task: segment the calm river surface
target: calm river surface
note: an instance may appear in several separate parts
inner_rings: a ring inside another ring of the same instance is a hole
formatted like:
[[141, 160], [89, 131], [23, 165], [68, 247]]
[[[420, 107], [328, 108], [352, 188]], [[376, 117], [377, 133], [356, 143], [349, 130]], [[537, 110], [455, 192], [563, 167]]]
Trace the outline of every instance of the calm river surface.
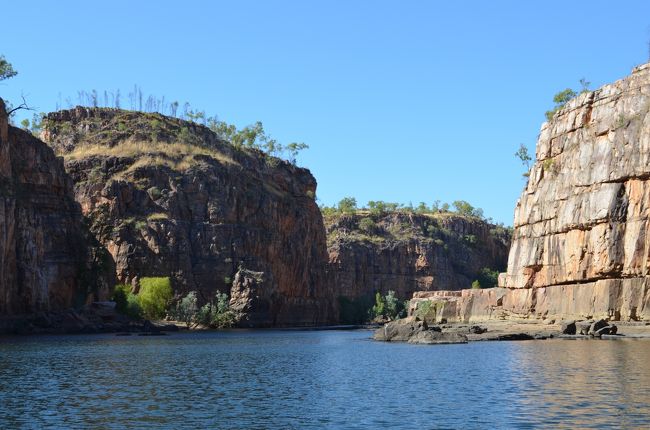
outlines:
[[421, 346], [372, 342], [369, 331], [233, 331], [181, 333], [163, 337], [119, 337], [107, 335], [0, 338], [0, 427], [4, 429], [20, 428], [168, 428], [172, 429], [247, 428], [425, 429], [438, 428], [604, 428], [650, 428], [650, 340], [558, 340], [511, 342], [480, 342], [461, 345]]

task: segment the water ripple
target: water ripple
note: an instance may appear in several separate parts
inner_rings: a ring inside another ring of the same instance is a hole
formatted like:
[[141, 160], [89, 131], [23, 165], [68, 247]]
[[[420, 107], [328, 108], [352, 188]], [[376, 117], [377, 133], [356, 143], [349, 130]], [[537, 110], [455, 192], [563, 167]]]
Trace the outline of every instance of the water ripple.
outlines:
[[141, 428], [306, 429], [313, 428], [352, 429], [383, 428], [646, 428], [650, 426], [650, 369], [647, 363], [650, 352], [650, 340], [487, 342], [429, 347], [371, 342], [367, 331], [235, 331], [218, 333], [184, 333], [165, 337], [63, 336], [0, 339], [0, 422], [3, 428], [81, 428], [104, 429]]

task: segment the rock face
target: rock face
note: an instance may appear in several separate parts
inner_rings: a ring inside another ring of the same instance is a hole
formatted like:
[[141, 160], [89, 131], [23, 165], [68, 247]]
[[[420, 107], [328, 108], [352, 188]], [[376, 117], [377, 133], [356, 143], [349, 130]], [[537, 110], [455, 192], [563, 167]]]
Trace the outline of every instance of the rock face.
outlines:
[[650, 319], [650, 300], [648, 281], [650, 265], [650, 103], [650, 63], [635, 69], [631, 76], [575, 98], [549, 122], [543, 125], [537, 145], [536, 161], [530, 173], [529, 181], [517, 204], [514, 223], [515, 231], [509, 259], [506, 287], [523, 291], [522, 296], [511, 301], [510, 311], [539, 317], [559, 315], [639, 319]]
[[448, 213], [422, 214], [398, 212], [385, 215], [362, 214], [326, 216], [329, 258], [329, 273], [338, 295], [350, 299], [373, 297], [375, 292], [385, 293], [392, 289], [399, 298], [408, 298], [417, 290], [458, 290], [471, 287], [473, 281], [478, 280], [486, 283], [480, 270], [489, 268], [493, 273], [503, 270], [506, 266], [510, 235], [508, 230], [477, 219]]
[[62, 162], [46, 144], [35, 138], [29, 133], [9, 125], [4, 103], [0, 98], [0, 319], [45, 312], [56, 312], [106, 298], [113, 284], [111, 276], [113, 263], [108, 254], [97, 245], [84, 227], [81, 212], [74, 200], [72, 182], [66, 173]]
[[[491, 291], [464, 291], [460, 297], [449, 296], [436, 299], [447, 305], [447, 315], [465, 321], [495, 318], [543, 318], [650, 320], [650, 146], [650, 63], [634, 69], [631, 76], [591, 92], [583, 93], [570, 102], [542, 127], [536, 149], [536, 161], [530, 172], [529, 180], [516, 206], [513, 241], [509, 256], [505, 288]], [[414, 313], [418, 299], [411, 306]]]
[[314, 201], [316, 182], [309, 171], [252, 149], [238, 148], [221, 140], [207, 127], [165, 116], [108, 109], [76, 109], [49, 114], [45, 120], [44, 138], [65, 160], [65, 166], [75, 184], [75, 195], [90, 223], [92, 232], [108, 249], [116, 262], [118, 281], [137, 284], [137, 278], [148, 276], [170, 276], [177, 296], [195, 290], [200, 300], [207, 301], [217, 292], [230, 293], [233, 307], [243, 313], [243, 324], [253, 326], [290, 325], [312, 325], [330, 322], [333, 316], [332, 294], [325, 281], [326, 249], [324, 229], [320, 212]]

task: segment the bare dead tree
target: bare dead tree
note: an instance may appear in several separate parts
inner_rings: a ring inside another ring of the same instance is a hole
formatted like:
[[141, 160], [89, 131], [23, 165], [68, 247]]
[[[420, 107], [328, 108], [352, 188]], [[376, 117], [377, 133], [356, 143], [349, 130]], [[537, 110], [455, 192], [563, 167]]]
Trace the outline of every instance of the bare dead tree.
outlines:
[[36, 109], [35, 108], [28, 105], [26, 101], [25, 96], [21, 94], [22, 102], [21, 104], [7, 111], [7, 116], [10, 117], [16, 112], [20, 110], [34, 111]]

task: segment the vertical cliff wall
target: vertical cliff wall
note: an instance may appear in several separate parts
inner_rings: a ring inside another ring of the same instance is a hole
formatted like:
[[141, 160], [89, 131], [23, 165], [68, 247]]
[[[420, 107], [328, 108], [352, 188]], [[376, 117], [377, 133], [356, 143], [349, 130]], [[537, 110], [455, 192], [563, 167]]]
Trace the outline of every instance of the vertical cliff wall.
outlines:
[[241, 313], [243, 326], [310, 325], [329, 323], [333, 317], [333, 296], [325, 279], [327, 258], [324, 228], [319, 209], [314, 200], [317, 183], [309, 171], [247, 147], [236, 147], [219, 139], [216, 134], [202, 125], [160, 115], [105, 109], [79, 108], [47, 115], [44, 137], [65, 159], [66, 169], [74, 180], [76, 198], [90, 222], [93, 233], [108, 249], [116, 262], [120, 282], [137, 284], [137, 278], [149, 276], [170, 276], [177, 296], [196, 290], [201, 301], [211, 300], [218, 291], [230, 293], [232, 307]]
[[506, 288], [528, 290], [511, 303], [504, 303], [514, 312], [524, 312], [539, 315], [605, 315], [615, 318], [650, 318], [648, 287], [650, 257], [650, 64], [634, 68], [631, 76], [591, 92], [584, 93], [568, 103], [552, 120], [543, 125], [537, 145], [535, 162], [527, 185], [516, 206], [513, 242], [509, 258]]
[[650, 320], [650, 63], [634, 68], [630, 76], [591, 92], [586, 92], [573, 99], [548, 122], [543, 124], [536, 147], [536, 160], [530, 172], [529, 180], [516, 205], [513, 240], [509, 255], [507, 274], [501, 288], [434, 295], [424, 292], [415, 294], [410, 313], [417, 313], [418, 302], [433, 301], [439, 304], [437, 317], [463, 321], [477, 321], [494, 318], [603, 318], [630, 320]]
[[4, 103], [0, 98], [0, 317], [55, 311], [81, 305], [93, 299], [105, 299], [111, 286], [110, 279], [105, 277], [103, 269], [111, 264], [84, 234], [81, 212], [74, 200], [71, 181], [64, 171], [63, 163], [46, 144], [35, 138], [29, 133], [9, 125]]

